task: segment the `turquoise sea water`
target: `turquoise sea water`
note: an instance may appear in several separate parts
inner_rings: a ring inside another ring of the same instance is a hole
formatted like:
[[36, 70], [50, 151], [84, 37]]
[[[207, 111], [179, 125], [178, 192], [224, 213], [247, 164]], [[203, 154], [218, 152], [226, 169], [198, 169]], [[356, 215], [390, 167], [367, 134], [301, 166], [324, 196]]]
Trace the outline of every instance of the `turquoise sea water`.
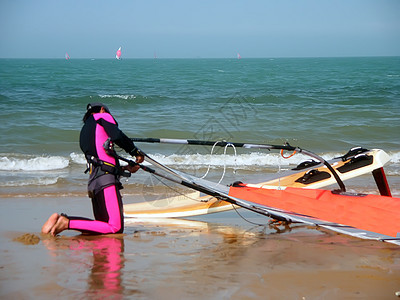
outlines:
[[[107, 104], [123, 131], [132, 137], [149, 137], [182, 138], [277, 144], [289, 143], [309, 150], [328, 158], [343, 154], [353, 146], [384, 149], [392, 159], [386, 168], [392, 190], [399, 191], [400, 163], [400, 57], [375, 57], [371, 58], [210, 59], [86, 60], [82, 59], [60, 60], [0, 60], [0, 109], [1, 123], [0, 164], [1, 194], [28, 193], [64, 193], [84, 192], [87, 178], [82, 172], [85, 168], [78, 142], [81, 120], [88, 102], [99, 101]], [[139, 144], [140, 148], [167, 164], [180, 168], [204, 169], [211, 163], [213, 174], [218, 177], [224, 166], [245, 170], [244, 176], [263, 171], [274, 172], [289, 163], [274, 153], [236, 149], [227, 149], [227, 157], [220, 148], [215, 155], [210, 155], [211, 149], [202, 147], [183, 147], [154, 144]], [[296, 157], [291, 163], [296, 164], [305, 157]], [[126, 185], [139, 184], [132, 177]]]

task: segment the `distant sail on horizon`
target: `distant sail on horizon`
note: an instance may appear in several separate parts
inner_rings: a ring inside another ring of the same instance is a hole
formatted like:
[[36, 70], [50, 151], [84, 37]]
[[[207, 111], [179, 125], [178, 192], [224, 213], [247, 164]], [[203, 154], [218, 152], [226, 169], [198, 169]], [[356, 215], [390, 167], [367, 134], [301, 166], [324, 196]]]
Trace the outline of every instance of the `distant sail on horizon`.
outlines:
[[241, 59], [241, 57], [240, 53], [237, 53], [237, 59]]
[[119, 48], [116, 53], [116, 59], [120, 60], [121, 58], [121, 48], [123, 47], [119, 47]]
[[70, 59], [70, 55], [69, 57], [68, 53], [65, 54], [65, 59], [68, 60]]

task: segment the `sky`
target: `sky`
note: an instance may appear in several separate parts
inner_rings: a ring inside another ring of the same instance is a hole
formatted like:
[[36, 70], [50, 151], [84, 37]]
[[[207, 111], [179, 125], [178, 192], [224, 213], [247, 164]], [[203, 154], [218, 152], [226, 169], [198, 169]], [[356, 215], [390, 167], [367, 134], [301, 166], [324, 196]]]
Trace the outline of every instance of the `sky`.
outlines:
[[117, 50], [121, 45], [123, 58], [151, 58], [155, 55], [159, 58], [234, 58], [239, 52], [242, 58], [273, 57], [332, 57], [355, 56], [400, 56], [400, 0], [212, 0], [120, 0], [0, 0], [0, 58], [63, 58], [66, 52], [73, 58], [113, 58]]

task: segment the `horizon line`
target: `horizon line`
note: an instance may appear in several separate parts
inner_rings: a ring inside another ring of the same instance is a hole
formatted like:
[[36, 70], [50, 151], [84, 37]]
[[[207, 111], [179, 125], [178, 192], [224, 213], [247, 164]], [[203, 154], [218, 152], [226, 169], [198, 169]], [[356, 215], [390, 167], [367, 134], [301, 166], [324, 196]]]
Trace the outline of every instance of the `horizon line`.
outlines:
[[[272, 57], [274, 56], [268, 57], [242, 57], [239, 59], [236, 57], [156, 57], [158, 58], [150, 57], [131, 57], [121, 58], [121, 60], [131, 60], [135, 59], [140, 60], [140, 59], [149, 60], [178, 59], [230, 59], [234, 60], [253, 59], [269, 59], [292, 58], [357, 58], [380, 57], [400, 57], [400, 55], [345, 55], [343, 56], [278, 56]], [[62, 60], [66, 60], [65, 57], [0, 57], [0, 59], [47, 59]], [[74, 57], [67, 60], [116, 60], [115, 58], [105, 57]]]

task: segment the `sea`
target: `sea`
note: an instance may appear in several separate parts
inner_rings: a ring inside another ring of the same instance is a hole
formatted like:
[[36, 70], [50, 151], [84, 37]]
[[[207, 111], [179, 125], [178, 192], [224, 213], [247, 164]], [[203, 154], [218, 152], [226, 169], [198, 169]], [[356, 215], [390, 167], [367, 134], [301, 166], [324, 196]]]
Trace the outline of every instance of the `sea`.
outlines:
[[[350, 57], [345, 58], [173, 59], [0, 59], [0, 197], [57, 197], [86, 195], [87, 177], [85, 160], [79, 148], [79, 135], [87, 103], [101, 102], [107, 105], [124, 133], [133, 138], [156, 138], [189, 139], [282, 145], [286, 143], [308, 150], [328, 159], [343, 155], [353, 147], [384, 150], [391, 159], [384, 168], [394, 196], [400, 196], [400, 57]], [[296, 154], [288, 160], [277, 151], [238, 148], [136, 143], [140, 149], [165, 165], [214, 182], [229, 184], [235, 181], [255, 182], [267, 175], [282, 172], [307, 159], [303, 154]], [[123, 178], [124, 193], [135, 195], [158, 193], [165, 188], [174, 188], [143, 171], [139, 171], [128, 178]], [[369, 173], [348, 184], [351, 191], [377, 193], [372, 177]]]

